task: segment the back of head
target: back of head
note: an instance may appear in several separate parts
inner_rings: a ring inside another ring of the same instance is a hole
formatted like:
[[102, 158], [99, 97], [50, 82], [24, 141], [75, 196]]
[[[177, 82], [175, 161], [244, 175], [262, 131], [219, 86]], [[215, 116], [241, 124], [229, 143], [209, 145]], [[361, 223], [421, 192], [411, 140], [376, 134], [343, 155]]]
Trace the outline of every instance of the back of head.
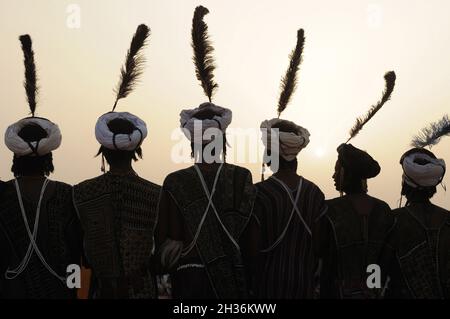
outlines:
[[[54, 170], [52, 154], [51, 152], [42, 156], [34, 154], [23, 156], [14, 155], [13, 160], [13, 164], [11, 170], [16, 177], [23, 176], [36, 176], [34, 175], [49, 176]], [[39, 143], [43, 139], [48, 137], [47, 132], [40, 126], [36, 124], [28, 124], [21, 129], [18, 133], [18, 136], [31, 145], [33, 142]]]
[[[98, 155], [103, 154], [110, 165], [119, 162], [129, 161], [132, 160], [137, 161], [138, 159], [136, 155], [140, 158], [142, 158], [142, 150], [140, 146], [134, 151], [114, 150], [109, 149], [101, 145]], [[107, 125], [109, 129], [114, 135], [121, 134], [130, 135], [136, 130], [136, 126], [131, 122], [125, 119], [121, 118], [116, 118], [109, 121]]]
[[341, 144], [338, 148], [338, 159], [336, 165], [335, 173], [336, 185], [339, 191], [342, 191], [346, 193], [361, 193], [359, 192], [367, 193], [367, 184], [366, 180], [377, 176], [381, 169], [377, 161], [372, 158], [368, 153], [349, 144]]

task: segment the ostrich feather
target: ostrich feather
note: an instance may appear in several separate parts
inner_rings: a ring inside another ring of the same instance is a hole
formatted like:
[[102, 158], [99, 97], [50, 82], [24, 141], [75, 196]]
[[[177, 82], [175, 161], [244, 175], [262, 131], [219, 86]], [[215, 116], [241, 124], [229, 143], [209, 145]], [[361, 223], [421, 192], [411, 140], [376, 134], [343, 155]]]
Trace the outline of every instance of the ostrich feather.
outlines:
[[38, 92], [37, 80], [36, 73], [36, 67], [34, 59], [34, 52], [32, 48], [32, 41], [29, 35], [27, 34], [19, 37], [24, 56], [25, 74], [24, 86], [26, 93], [29, 106], [32, 116], [34, 117], [36, 109], [36, 100]]
[[192, 29], [191, 33], [192, 37], [192, 46], [194, 53], [193, 59], [195, 66], [195, 71], [197, 79], [199, 80], [205, 94], [211, 102], [213, 96], [219, 85], [214, 80], [214, 76], [213, 72], [215, 69], [213, 54], [214, 49], [208, 35], [208, 26], [203, 20], [204, 16], [209, 13], [208, 9], [202, 6], [198, 6], [195, 10], [192, 22]]
[[114, 111], [117, 105], [118, 100], [127, 97], [132, 91], [138, 82], [143, 72], [145, 62], [145, 58], [142, 52], [143, 47], [144, 47], [150, 34], [150, 29], [146, 25], [142, 24], [138, 26], [138, 27], [132, 39], [129, 50], [128, 50], [125, 63], [122, 67], [120, 73], [120, 80], [115, 90], [116, 98], [112, 111]]
[[373, 117], [382, 107], [390, 98], [394, 88], [395, 87], [396, 75], [394, 71], [391, 71], [386, 73], [384, 77], [385, 79], [385, 89], [382, 96], [381, 100], [371, 107], [364, 117], [357, 118], [356, 122], [350, 131], [350, 136], [347, 143], [358, 134], [367, 122], [369, 122]]
[[285, 110], [291, 98], [291, 97], [297, 86], [298, 79], [297, 76], [297, 72], [302, 61], [302, 57], [303, 49], [305, 38], [303, 29], [299, 29], [297, 33], [297, 43], [295, 49], [291, 52], [290, 57], [290, 62], [286, 73], [282, 79], [280, 87], [281, 91], [279, 99], [277, 111], [279, 117], [281, 113]]

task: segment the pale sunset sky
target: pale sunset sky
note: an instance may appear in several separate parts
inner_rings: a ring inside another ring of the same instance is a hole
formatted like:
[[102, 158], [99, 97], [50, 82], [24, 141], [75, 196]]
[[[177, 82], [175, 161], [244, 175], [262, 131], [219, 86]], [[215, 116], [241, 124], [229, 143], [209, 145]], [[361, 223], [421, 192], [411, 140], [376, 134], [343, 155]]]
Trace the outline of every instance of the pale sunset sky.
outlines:
[[[144, 159], [135, 165], [137, 172], [143, 177], [160, 184], [169, 172], [188, 166], [173, 161], [171, 153], [177, 142], [170, 138], [179, 125], [179, 114], [182, 109], [195, 107], [207, 100], [195, 77], [190, 35], [193, 12], [196, 5], [203, 5], [211, 11], [205, 18], [215, 50], [216, 79], [220, 86], [213, 102], [233, 110], [232, 129], [257, 129], [262, 121], [276, 116], [280, 79], [287, 67], [289, 53], [295, 46], [297, 28], [305, 29], [306, 41], [297, 90], [283, 117], [309, 129], [311, 142], [299, 155], [299, 173], [317, 184], [329, 199], [338, 195], [332, 180], [337, 145], [347, 140], [349, 130], [357, 116], [363, 115], [382, 95], [385, 71], [394, 70], [397, 75], [397, 83], [391, 99], [351, 143], [369, 152], [382, 166], [381, 174], [369, 182], [369, 193], [388, 202], [392, 208], [397, 207], [400, 194], [401, 177], [400, 156], [408, 149], [412, 137], [424, 126], [448, 113], [450, 108], [450, 18], [450, 2], [446, 0], [344, 0], [340, 1], [270, 0], [207, 0], [203, 1], [181, 0], [0, 0], [0, 37], [2, 48], [0, 72], [0, 129], [3, 133], [10, 124], [28, 115], [28, 108], [23, 87], [23, 57], [18, 36], [27, 33], [32, 37], [40, 88], [37, 115], [51, 119], [60, 126], [63, 136], [62, 147], [54, 152], [55, 173], [51, 178], [73, 184], [100, 174], [100, 158], [94, 158], [99, 146], [94, 135], [94, 126], [98, 116], [110, 110], [114, 101], [113, 89], [119, 80], [119, 71], [136, 28], [141, 23], [147, 24], [152, 32], [145, 52], [147, 63], [141, 82], [129, 97], [119, 102], [117, 111], [130, 111], [148, 122], [149, 136], [143, 145]], [[11, 153], [2, 142], [0, 148], [0, 179], [11, 179]], [[450, 137], [431, 150], [450, 164]], [[439, 187], [433, 202], [450, 210], [450, 193]], [[255, 182], [260, 179], [260, 160], [238, 164], [251, 169]], [[233, 163], [233, 148], [231, 144], [229, 159]], [[450, 186], [450, 173], [443, 181]]]

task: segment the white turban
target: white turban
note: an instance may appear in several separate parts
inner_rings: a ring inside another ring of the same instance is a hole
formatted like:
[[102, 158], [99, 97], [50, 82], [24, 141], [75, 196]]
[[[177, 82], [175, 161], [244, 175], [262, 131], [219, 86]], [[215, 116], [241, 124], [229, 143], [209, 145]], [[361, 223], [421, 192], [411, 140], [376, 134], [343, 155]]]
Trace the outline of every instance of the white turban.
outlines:
[[[299, 152], [309, 144], [309, 138], [310, 134], [308, 130], [289, 121], [273, 118], [275, 119], [267, 120], [263, 121], [260, 126], [263, 136], [262, 138], [264, 146], [269, 150], [271, 150], [271, 142], [272, 138], [271, 134], [277, 134], [279, 142], [279, 153], [281, 157], [288, 161], [295, 159]], [[274, 125], [279, 123], [284, 122], [294, 126], [296, 129], [296, 133], [290, 132], [283, 132], [278, 130], [278, 128], [272, 129]]]
[[[445, 161], [442, 159], [436, 159], [426, 154], [422, 153], [412, 153], [404, 158], [402, 162], [403, 174], [403, 181], [410, 186], [414, 188], [423, 187], [433, 187], [438, 185], [442, 180], [446, 170]], [[416, 162], [422, 160], [429, 162], [423, 165]]]
[[[180, 114], [180, 125], [186, 137], [197, 144], [205, 144], [210, 142], [212, 140], [208, 136], [204, 136], [205, 131], [209, 129], [219, 129], [223, 134], [231, 122], [232, 118], [232, 110], [218, 106], [208, 102], [201, 104], [198, 108], [182, 110]], [[207, 109], [217, 114], [211, 119], [205, 119], [201, 120], [196, 118], [195, 116], [199, 111], [203, 111]], [[198, 132], [194, 132], [197, 127]], [[201, 136], [196, 136], [200, 133], [201, 131]]]
[[[43, 156], [57, 149], [61, 145], [62, 136], [59, 127], [54, 123], [46, 119], [35, 117], [28, 117], [30, 118], [25, 118], [9, 126], [5, 133], [5, 144], [17, 157], [32, 155]], [[17, 134], [27, 125], [37, 125], [46, 131], [47, 137], [41, 139], [41, 140], [28, 143]]]
[[[101, 116], [96, 123], [95, 132], [96, 138], [99, 143], [106, 148], [111, 150], [132, 151], [136, 150], [147, 136], [147, 128], [145, 122], [133, 114], [126, 112], [110, 112]], [[135, 126], [135, 130], [130, 134], [115, 134], [109, 129], [108, 124], [114, 119], [121, 119], [129, 121]]]

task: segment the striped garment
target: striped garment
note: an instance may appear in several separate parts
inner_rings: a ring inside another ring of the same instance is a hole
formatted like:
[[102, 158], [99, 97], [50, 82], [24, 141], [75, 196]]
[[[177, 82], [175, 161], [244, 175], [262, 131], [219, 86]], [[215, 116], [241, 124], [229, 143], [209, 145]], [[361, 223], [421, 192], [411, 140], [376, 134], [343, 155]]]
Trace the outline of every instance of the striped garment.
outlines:
[[[304, 298], [313, 298], [315, 286], [314, 274], [317, 268], [318, 259], [315, 257], [312, 238], [317, 236], [318, 218], [326, 212], [326, 207], [323, 193], [315, 184], [303, 178], [299, 184], [300, 190], [298, 197], [297, 206], [304, 222], [293, 208], [292, 201], [287, 191], [291, 191], [294, 201], [297, 194], [298, 186], [295, 190], [289, 190], [276, 179], [272, 177], [265, 181], [256, 184], [257, 190], [257, 200], [255, 204], [255, 211], [260, 228], [260, 250], [254, 288], [256, 297], [263, 298], [295, 299]], [[312, 231], [312, 237], [308, 231]]]

